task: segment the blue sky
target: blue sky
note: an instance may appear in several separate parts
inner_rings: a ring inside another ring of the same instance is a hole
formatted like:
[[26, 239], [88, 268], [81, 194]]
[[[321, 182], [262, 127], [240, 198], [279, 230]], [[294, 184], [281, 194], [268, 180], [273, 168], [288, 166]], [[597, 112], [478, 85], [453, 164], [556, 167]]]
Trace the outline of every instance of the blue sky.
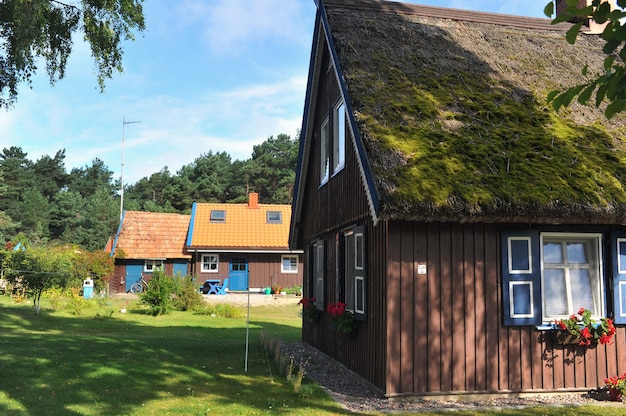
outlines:
[[[131, 184], [166, 167], [172, 174], [205, 153], [226, 151], [235, 159], [251, 158], [252, 146], [281, 133], [295, 137], [301, 124], [316, 6], [313, 0], [145, 0], [144, 7], [147, 30], [134, 41], [125, 44], [124, 72], [107, 81], [104, 94], [99, 91], [88, 47], [77, 39], [64, 79], [50, 86], [43, 70], [33, 80], [32, 89], [22, 84], [15, 107], [8, 111], [0, 110], [0, 148], [20, 146], [34, 162], [43, 155], [53, 156], [58, 150], [66, 149], [65, 170], [90, 165], [95, 158], [101, 159], [114, 173], [115, 180], [120, 178], [122, 155], [122, 134], [124, 138], [124, 183]], [[410, 3], [540, 17], [547, 0], [415, 0]], [[124, 117], [129, 121], [141, 121], [121, 127]]]

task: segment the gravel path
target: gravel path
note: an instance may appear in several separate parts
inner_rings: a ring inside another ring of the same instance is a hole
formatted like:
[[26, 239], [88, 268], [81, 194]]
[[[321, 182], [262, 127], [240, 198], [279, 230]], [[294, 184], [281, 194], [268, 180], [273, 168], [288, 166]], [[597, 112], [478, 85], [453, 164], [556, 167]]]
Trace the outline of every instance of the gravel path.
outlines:
[[354, 412], [413, 412], [433, 410], [466, 409], [488, 409], [527, 406], [544, 406], [548, 405], [567, 406], [588, 404], [610, 406], [622, 406], [626, 414], [626, 404], [608, 401], [608, 394], [601, 390], [578, 394], [548, 395], [520, 398], [509, 398], [505, 397], [478, 401], [451, 401], [404, 399], [389, 400], [341, 365], [307, 344], [299, 342], [284, 347], [283, 351], [287, 352], [296, 362], [305, 363], [306, 374], [320, 385], [339, 403], [345, 408]]

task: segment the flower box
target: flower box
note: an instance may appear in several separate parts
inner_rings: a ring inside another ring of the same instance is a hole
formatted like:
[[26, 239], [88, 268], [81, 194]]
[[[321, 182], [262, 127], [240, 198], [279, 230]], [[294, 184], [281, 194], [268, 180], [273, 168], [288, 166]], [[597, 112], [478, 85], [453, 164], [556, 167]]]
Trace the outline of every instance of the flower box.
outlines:
[[562, 331], [555, 331], [554, 334], [554, 338], [557, 344], [562, 345], [576, 345], [580, 344], [581, 340], [582, 339], [578, 336]]

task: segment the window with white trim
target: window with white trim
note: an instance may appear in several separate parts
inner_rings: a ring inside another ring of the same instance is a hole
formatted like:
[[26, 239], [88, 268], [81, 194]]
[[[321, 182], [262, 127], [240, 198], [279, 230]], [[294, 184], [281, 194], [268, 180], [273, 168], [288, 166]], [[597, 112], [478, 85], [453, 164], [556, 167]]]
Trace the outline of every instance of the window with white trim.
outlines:
[[293, 274], [298, 272], [298, 256], [292, 255], [282, 255], [281, 258], [281, 273]]
[[219, 254], [203, 254], [201, 257], [201, 271], [208, 273], [218, 273], [219, 269]]
[[345, 131], [346, 120], [345, 111], [345, 103], [342, 101], [335, 106], [333, 114], [333, 175], [345, 167], [345, 142], [346, 138]]
[[163, 260], [161, 259], [157, 260], [153, 259], [146, 259], [144, 263], [144, 272], [151, 273], [157, 270], [163, 270]]
[[547, 322], [569, 317], [582, 307], [592, 312], [592, 316], [598, 318], [603, 316], [604, 308], [604, 290], [602, 278], [600, 234], [576, 234], [542, 233], [541, 238], [541, 248], [543, 316], [543, 321]]
[[320, 138], [320, 184], [322, 185], [326, 183], [329, 179], [330, 173], [330, 142], [329, 121], [328, 116], [322, 123], [321, 127]]
[[[504, 230], [501, 235], [503, 308], [505, 325], [530, 325], [543, 326], [550, 325], [556, 320], [569, 317], [582, 307], [591, 311], [593, 318], [612, 317], [615, 323], [626, 323], [626, 244], [626, 231], [596, 232], [558, 232], [551, 230], [521, 229], [517, 230]], [[608, 289], [612, 283], [612, 291]]]

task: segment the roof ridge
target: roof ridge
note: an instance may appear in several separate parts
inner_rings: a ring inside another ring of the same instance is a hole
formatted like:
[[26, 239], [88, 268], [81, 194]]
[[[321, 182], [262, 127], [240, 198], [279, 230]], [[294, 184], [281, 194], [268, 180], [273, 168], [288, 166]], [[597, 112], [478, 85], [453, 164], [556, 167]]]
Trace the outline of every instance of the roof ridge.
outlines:
[[336, 8], [341, 8], [368, 11], [373, 11], [420, 16], [478, 23], [485, 23], [531, 29], [538, 29], [558, 31], [566, 31], [571, 25], [567, 23], [561, 23], [556, 25], [552, 24], [551, 19], [479, 11], [431, 6], [416, 4], [404, 3], [387, 0], [324, 0], [324, 5]]

